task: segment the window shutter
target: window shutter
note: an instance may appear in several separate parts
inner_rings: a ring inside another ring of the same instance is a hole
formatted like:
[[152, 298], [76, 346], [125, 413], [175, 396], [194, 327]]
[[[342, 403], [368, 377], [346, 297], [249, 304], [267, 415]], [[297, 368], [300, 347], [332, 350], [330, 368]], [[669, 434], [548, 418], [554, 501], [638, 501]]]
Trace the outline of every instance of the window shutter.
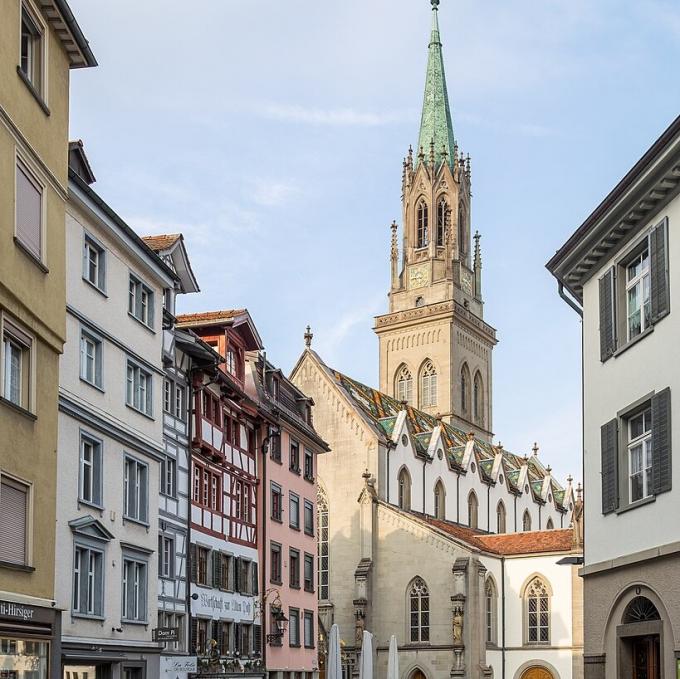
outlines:
[[252, 562], [251, 566], [252, 580], [252, 584], [251, 593], [254, 595], [258, 595], [259, 591], [258, 572], [258, 566], [257, 562]]
[[666, 219], [652, 231], [650, 238], [650, 261], [652, 322], [656, 321], [669, 312], [669, 293], [667, 263], [666, 228]]
[[212, 551], [212, 581], [213, 587], [219, 588], [221, 583], [221, 575], [222, 571], [221, 564], [221, 553], [218, 551]]
[[601, 427], [601, 469], [602, 491], [602, 514], [608, 514], [616, 510], [619, 506], [618, 487], [618, 431], [617, 420], [615, 418]]
[[233, 571], [233, 587], [235, 592], [241, 592], [241, 584], [239, 576], [240, 570], [240, 559], [241, 558], [237, 557], [233, 559], [234, 570]]
[[39, 188], [24, 169], [18, 165], [16, 169], [16, 235], [20, 242], [34, 255], [40, 259], [41, 253], [42, 196]]
[[255, 624], [253, 627], [253, 650], [255, 654], [259, 654], [262, 650], [262, 634], [261, 625]]
[[137, 464], [137, 474], [139, 475], [140, 497], [139, 501], [140, 503], [140, 508], [139, 519], [144, 522], [148, 521], [148, 470], [145, 465]]
[[197, 550], [195, 544], [190, 544], [189, 551], [190, 580], [191, 582], [196, 583], [197, 581]]
[[26, 510], [27, 500], [27, 495], [26, 491], [4, 482], [0, 485], [0, 515], [2, 519], [0, 530], [0, 559], [11, 563], [26, 564], [26, 524], [27, 514]]
[[93, 499], [96, 504], [102, 504], [102, 444], [98, 444], [94, 445], [93, 450]]
[[671, 490], [672, 484], [671, 435], [671, 412], [670, 389], [667, 388], [653, 396], [652, 401], [652, 466], [653, 492], [657, 494]]
[[192, 617], [190, 627], [190, 652], [195, 652], [197, 647], [198, 639], [198, 620]]
[[239, 623], [234, 623], [234, 648], [235, 652], [240, 652], [241, 646], [241, 627]]
[[615, 324], [614, 287], [614, 269], [612, 266], [599, 281], [600, 334], [600, 339], [601, 361], [606, 361], [614, 352], [616, 347]]

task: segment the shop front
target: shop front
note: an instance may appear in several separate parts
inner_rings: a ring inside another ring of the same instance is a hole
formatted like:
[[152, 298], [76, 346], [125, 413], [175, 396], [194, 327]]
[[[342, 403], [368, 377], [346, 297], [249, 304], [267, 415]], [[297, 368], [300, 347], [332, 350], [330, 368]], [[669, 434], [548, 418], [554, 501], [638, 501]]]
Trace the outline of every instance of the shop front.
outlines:
[[84, 644], [64, 639], [62, 645], [63, 679], [159, 679], [160, 648], [151, 646], [115, 646], [111, 644], [106, 645], [99, 640], [93, 639]]

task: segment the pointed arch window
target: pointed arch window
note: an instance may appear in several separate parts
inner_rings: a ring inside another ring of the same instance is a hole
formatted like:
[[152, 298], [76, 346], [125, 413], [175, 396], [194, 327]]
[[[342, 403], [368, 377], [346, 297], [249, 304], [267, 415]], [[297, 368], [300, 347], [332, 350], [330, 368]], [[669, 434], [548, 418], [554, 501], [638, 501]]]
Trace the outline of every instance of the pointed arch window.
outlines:
[[428, 237], [429, 219], [429, 212], [428, 207], [424, 199], [421, 199], [418, 204], [416, 211], [417, 243], [416, 247], [419, 248], [426, 247], [429, 241]]
[[479, 503], [476, 494], [473, 489], [468, 496], [468, 524], [470, 528], [477, 529], [478, 527], [478, 513]]
[[440, 479], [435, 485], [434, 494], [434, 517], [441, 520], [445, 520], [445, 492], [443, 484]]
[[428, 359], [422, 366], [420, 374], [420, 404], [423, 408], [435, 406], [437, 403], [437, 372], [432, 362]]
[[496, 513], [497, 515], [497, 533], [501, 534], [506, 532], [506, 511], [505, 506], [502, 500], [500, 500], [497, 505]]
[[547, 523], [546, 526], [546, 530], [550, 530], [554, 529], [554, 524], [552, 518], [549, 518]]
[[407, 468], [403, 467], [401, 470], [398, 477], [398, 506], [404, 510], [410, 510], [411, 506], [411, 478]]
[[395, 390], [397, 400], [402, 401], [411, 402], [413, 397], [413, 379], [410, 371], [406, 365], [402, 365], [397, 372]]
[[550, 591], [548, 585], [540, 576], [536, 576], [530, 581], [525, 589], [524, 600], [525, 638], [527, 644], [550, 644]]
[[486, 642], [489, 644], [497, 644], [497, 599], [498, 597], [496, 587], [493, 579], [490, 575], [486, 580], [485, 589], [485, 620]]
[[461, 410], [464, 415], [468, 414], [470, 409], [469, 405], [470, 399], [470, 393], [471, 381], [470, 372], [467, 363], [464, 363], [461, 369]]
[[317, 561], [318, 575], [318, 596], [320, 600], [329, 600], [329, 581], [330, 551], [329, 528], [329, 510], [327, 497], [323, 491], [319, 490], [317, 497], [318, 531], [318, 557]]
[[523, 515], [522, 530], [525, 532], [531, 531], [531, 516], [528, 510], [525, 510]]
[[437, 247], [443, 247], [445, 243], [448, 212], [449, 208], [448, 203], [443, 196], [438, 202], [437, 207], [437, 220], [436, 243]]
[[429, 642], [430, 638], [429, 632], [430, 624], [429, 591], [425, 582], [419, 577], [414, 579], [409, 588], [408, 594], [409, 600], [409, 616], [410, 642]]
[[459, 259], [462, 260], [466, 259], [467, 251], [466, 233], [467, 231], [467, 213], [464, 205], [461, 201], [459, 205], [458, 216], [458, 239]]
[[474, 380], [473, 391], [473, 413], [474, 421], [479, 425], [483, 427], [484, 425], [484, 391], [482, 378], [480, 373], [476, 372]]

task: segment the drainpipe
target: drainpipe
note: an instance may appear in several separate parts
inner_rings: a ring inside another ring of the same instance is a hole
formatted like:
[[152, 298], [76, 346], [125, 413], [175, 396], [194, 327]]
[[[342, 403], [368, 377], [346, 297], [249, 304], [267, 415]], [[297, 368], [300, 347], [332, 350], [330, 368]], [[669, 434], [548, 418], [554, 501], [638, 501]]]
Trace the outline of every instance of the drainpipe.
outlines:
[[457, 473], [456, 486], [456, 522], [460, 524], [460, 515], [459, 508], [460, 510], [459, 495], [459, 491], [460, 473]]
[[490, 491], [491, 485], [487, 483], [487, 532], [490, 532]]
[[515, 493], [514, 498], [514, 532], [517, 532], [517, 496]]
[[573, 299], [566, 295], [564, 291], [564, 286], [562, 282], [558, 281], [558, 294], [582, 319], [583, 315], [583, 311]]
[[501, 556], [501, 591], [502, 625], [502, 666], [501, 679], [505, 679], [506, 675], [506, 608], [505, 585], [505, 557]]
[[422, 485], [422, 514], [425, 515], [425, 471], [427, 460], [423, 461]]
[[541, 506], [539, 503], [538, 508], [538, 526], [539, 532], [541, 529]]

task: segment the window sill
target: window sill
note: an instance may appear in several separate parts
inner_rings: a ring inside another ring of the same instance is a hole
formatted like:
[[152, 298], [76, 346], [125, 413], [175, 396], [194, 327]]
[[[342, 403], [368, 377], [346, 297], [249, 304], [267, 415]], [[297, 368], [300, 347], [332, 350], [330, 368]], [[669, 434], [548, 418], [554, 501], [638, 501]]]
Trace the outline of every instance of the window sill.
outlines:
[[156, 332], [153, 327], [149, 325], [128, 311], [128, 316], [133, 319], [148, 331], [153, 334], [154, 334], [155, 336]]
[[629, 504], [614, 511], [614, 513], [618, 515], [645, 505], [655, 502], [656, 498], [655, 494], [650, 496], [649, 496]]
[[0, 397], [0, 403], [1, 403], [14, 410], [18, 413], [26, 417], [31, 420], [36, 421], [38, 416], [26, 409], [1, 396]]
[[307, 649], [313, 649], [316, 647], [313, 645], [309, 645], [305, 644], [304, 648]]
[[314, 537], [314, 532], [312, 531], [305, 530], [304, 533], [306, 535], [312, 537]]
[[159, 494], [167, 499], [178, 500], [177, 494], [167, 493], [161, 490], [160, 489]]
[[291, 589], [300, 590], [300, 584], [295, 584], [291, 583], [289, 586]]
[[45, 115], [50, 116], [51, 114], [50, 110], [46, 103], [36, 88], [18, 64], [16, 67], [19, 76], [31, 93], [45, 114]]
[[276, 517], [272, 516], [271, 519], [271, 520], [281, 524], [283, 523], [283, 521], [281, 517]]
[[155, 421], [155, 419], [152, 415], [145, 412], [133, 406], [128, 403], [126, 403], [126, 407], [133, 411], [150, 420]]
[[0, 560], [0, 568], [1, 568], [29, 573], [36, 571], [35, 567], [24, 564], [22, 564]]
[[654, 325], [651, 325], [638, 335], [632, 339], [627, 341], [627, 342], [616, 350], [611, 356], [612, 357], [617, 358], [627, 350], [651, 334], [654, 330]]
[[301, 528], [300, 530], [299, 524], [298, 526], [290, 524], [289, 527], [289, 528], [298, 532], [300, 532]]
[[80, 377], [80, 381], [97, 390], [102, 393], [106, 393], [103, 387], [92, 382], [81, 376]]
[[104, 621], [105, 617], [101, 615], [82, 613], [75, 611], [71, 611], [71, 617], [74, 618], [86, 620], [100, 621]]
[[88, 286], [92, 288], [105, 298], [108, 298], [108, 295], [105, 290], [93, 283], [88, 279], [84, 276], [82, 276], [82, 279]]
[[294, 648], [301, 648], [301, 645], [298, 643], [289, 643], [289, 647]]
[[149, 623], [148, 620], [140, 620], [122, 619], [120, 624], [126, 624], [138, 626], [148, 626]]
[[315, 593], [315, 590], [313, 588], [309, 588], [305, 587], [304, 590], [305, 592], [310, 593]]
[[293, 472], [294, 473], [299, 476], [300, 476], [301, 472], [300, 468], [291, 466], [290, 468], [289, 466], [289, 471]]
[[313, 484], [315, 483], [315, 477], [306, 475], [303, 477], [305, 481], [306, 481]]
[[104, 509], [103, 505], [98, 504], [94, 502], [88, 501], [78, 497], [77, 501], [79, 510], [83, 506], [93, 509], [97, 510], [103, 516]]
[[277, 463], [277, 464], [282, 465], [282, 458], [280, 457], [270, 456], [271, 461]]
[[49, 274], [49, 270], [47, 266], [43, 262], [43, 261], [27, 248], [15, 234], [14, 241], [16, 245], [26, 256], [30, 258], [35, 265], [45, 274]]
[[[280, 580], [270, 579], [270, 583], [273, 584], [281, 586], [283, 584], [282, 580]], [[241, 594], [243, 594], [242, 592]]]
[[126, 522], [146, 528], [148, 530], [151, 524], [145, 521], [124, 515], [123, 518], [124, 525]]

